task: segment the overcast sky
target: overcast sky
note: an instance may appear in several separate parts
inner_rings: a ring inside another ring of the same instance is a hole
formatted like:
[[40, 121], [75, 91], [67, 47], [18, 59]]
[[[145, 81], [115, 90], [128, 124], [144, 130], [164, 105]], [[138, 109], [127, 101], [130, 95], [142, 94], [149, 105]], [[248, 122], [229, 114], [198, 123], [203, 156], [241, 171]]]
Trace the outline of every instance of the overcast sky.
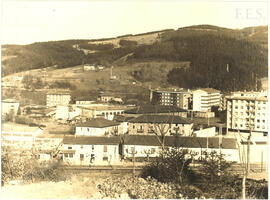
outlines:
[[86, 1], [70, 0], [27, 0], [2, 0], [1, 13], [1, 36], [2, 44], [26, 44], [43, 41], [74, 39], [92, 39], [109, 37], [113, 37], [126, 34], [134, 34], [171, 28], [175, 29], [186, 26], [202, 24], [208, 24], [231, 28], [240, 28], [252, 26], [268, 25], [268, 5], [267, 1], [254, 0], [222, 1], [214, 0], [202, 1], [182, 1], [178, 0], [156, 1], [152, 0], [138, 1], [124, 0], [120, 1], [108, 0], [90, 0]]

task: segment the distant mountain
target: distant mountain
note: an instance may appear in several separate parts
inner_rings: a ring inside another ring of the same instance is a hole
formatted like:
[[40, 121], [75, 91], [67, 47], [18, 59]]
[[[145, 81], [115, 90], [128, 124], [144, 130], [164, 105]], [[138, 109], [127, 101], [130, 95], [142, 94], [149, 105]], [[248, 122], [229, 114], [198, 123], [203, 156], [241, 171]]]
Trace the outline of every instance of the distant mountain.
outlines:
[[35, 43], [28, 45], [4, 45], [2, 48], [2, 76], [26, 70], [42, 68], [55, 65], [59, 68], [69, 67], [85, 63], [100, 64], [107, 66], [128, 65], [141, 62], [146, 62], [151, 61], [190, 62], [190, 67], [184, 69], [173, 69], [168, 75], [168, 83], [182, 87], [212, 87], [223, 90], [246, 89], [254, 89], [255, 81], [262, 77], [267, 76], [268, 26], [254, 27], [250, 27], [242, 29], [231, 29], [208, 25], [198, 25], [181, 28], [174, 30], [170, 29], [134, 35], [130, 34], [112, 38], [93, 40], [70, 40]]

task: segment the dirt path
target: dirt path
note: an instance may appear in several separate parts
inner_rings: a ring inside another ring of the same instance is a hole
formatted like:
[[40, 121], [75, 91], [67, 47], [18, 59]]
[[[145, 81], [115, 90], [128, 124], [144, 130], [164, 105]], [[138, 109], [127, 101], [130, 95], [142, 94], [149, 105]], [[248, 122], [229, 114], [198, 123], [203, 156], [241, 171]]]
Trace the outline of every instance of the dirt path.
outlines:
[[80, 199], [93, 198], [97, 199], [102, 197], [101, 196], [96, 187], [100, 180], [97, 178], [86, 178], [74, 177], [69, 181], [65, 181], [55, 183], [53, 182], [46, 182], [36, 183], [21, 185], [7, 185], [1, 188], [1, 199]]

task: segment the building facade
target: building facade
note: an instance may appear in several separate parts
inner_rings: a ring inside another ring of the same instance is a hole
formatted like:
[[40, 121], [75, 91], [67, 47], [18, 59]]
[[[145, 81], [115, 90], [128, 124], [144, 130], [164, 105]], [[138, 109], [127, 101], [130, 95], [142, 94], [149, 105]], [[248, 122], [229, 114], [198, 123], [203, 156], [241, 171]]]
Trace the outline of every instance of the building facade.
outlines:
[[2, 100], [1, 109], [1, 111], [2, 115], [12, 113], [15, 115], [17, 115], [19, 108], [19, 104], [20, 106], [19, 102], [13, 99], [5, 99], [7, 100]]
[[63, 142], [63, 147], [61, 151], [63, 154], [63, 163], [71, 165], [108, 165], [115, 164], [119, 162], [119, 151], [120, 137], [114, 136], [116, 137], [99, 137], [79, 136], [75, 137], [70, 136], [68, 137], [64, 137]]
[[85, 123], [80, 124], [76, 125], [76, 130], [75, 135], [86, 136], [100, 136], [119, 135], [119, 127], [120, 123], [115, 122], [101, 118], [96, 118], [85, 122]]
[[185, 109], [187, 110], [191, 108], [191, 99], [192, 101], [191, 92], [188, 90], [178, 90], [174, 89], [176, 90], [150, 90], [150, 100], [153, 104], [169, 106], [176, 106], [180, 108]]
[[166, 115], [142, 115], [138, 117], [130, 120], [129, 119], [128, 130], [128, 134], [131, 135], [177, 135], [190, 136], [192, 133], [193, 127], [193, 123], [186, 119], [178, 116]]
[[221, 106], [221, 95], [220, 91], [210, 88], [200, 88], [202, 89], [193, 90], [192, 93], [193, 98], [192, 99], [192, 110], [195, 111], [202, 112], [206, 112], [211, 111], [211, 107], [214, 106]]
[[68, 105], [70, 103], [71, 99], [71, 95], [69, 93], [65, 92], [52, 92], [47, 94], [46, 105], [49, 106], [66, 105]]
[[244, 131], [250, 131], [263, 132], [267, 133], [268, 131], [268, 102], [267, 97], [253, 97], [233, 96], [227, 98], [227, 128], [230, 129]]

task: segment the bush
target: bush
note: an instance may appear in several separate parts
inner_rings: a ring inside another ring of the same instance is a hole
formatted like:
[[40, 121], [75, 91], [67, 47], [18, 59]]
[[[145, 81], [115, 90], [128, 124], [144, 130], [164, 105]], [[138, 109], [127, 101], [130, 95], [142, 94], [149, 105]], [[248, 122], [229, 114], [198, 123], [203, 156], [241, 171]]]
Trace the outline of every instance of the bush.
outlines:
[[193, 171], [191, 170], [189, 166], [192, 161], [193, 157], [195, 154], [190, 151], [189, 150], [177, 147], [174, 147], [170, 149], [165, 149], [156, 160], [152, 161], [149, 165], [145, 166], [142, 171], [142, 177], [145, 177], [144, 178], [149, 176], [154, 178], [162, 182], [172, 182], [181, 184], [184, 183], [188, 183], [195, 180], [195, 175]]

